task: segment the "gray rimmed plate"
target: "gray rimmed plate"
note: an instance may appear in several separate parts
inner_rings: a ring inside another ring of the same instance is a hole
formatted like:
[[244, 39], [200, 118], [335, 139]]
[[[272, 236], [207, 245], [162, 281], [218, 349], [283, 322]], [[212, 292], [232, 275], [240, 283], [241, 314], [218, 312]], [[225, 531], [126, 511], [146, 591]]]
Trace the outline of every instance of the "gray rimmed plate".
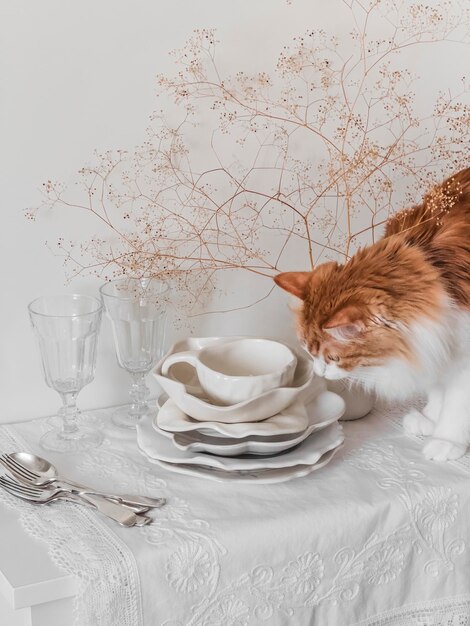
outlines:
[[[308, 426], [301, 431], [291, 434], [280, 433], [267, 436], [256, 435], [239, 438], [218, 436], [216, 431], [206, 434], [194, 429], [187, 432], [171, 433], [173, 444], [179, 449], [194, 452], [201, 452], [223, 456], [237, 456], [243, 454], [268, 455], [275, 454], [294, 447], [315, 432], [319, 431], [340, 418], [344, 411], [344, 402], [340, 397], [330, 391], [326, 391], [321, 393], [305, 407], [298, 407], [308, 418]], [[269, 427], [263, 422], [257, 422], [253, 424], [256, 433], [256, 427]], [[276, 424], [271, 424], [272, 432], [276, 433]], [[295, 415], [295, 408], [291, 406], [293, 415]]]

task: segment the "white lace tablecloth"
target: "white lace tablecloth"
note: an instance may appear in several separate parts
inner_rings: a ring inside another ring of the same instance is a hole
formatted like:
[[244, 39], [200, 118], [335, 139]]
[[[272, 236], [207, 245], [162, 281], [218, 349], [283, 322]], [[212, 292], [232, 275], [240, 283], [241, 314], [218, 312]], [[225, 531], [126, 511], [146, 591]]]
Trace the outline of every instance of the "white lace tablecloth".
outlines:
[[[0, 491], [0, 507], [14, 507], [21, 511], [21, 522], [28, 532], [45, 542], [55, 562], [66, 571], [75, 573], [81, 581], [75, 609], [76, 625], [125, 626], [188, 625], [221, 626], [267, 625], [370, 626], [462, 626], [470, 624], [470, 459], [441, 464], [428, 461], [421, 455], [421, 440], [404, 434], [398, 421], [404, 409], [378, 410], [363, 420], [345, 423], [346, 444], [327, 467], [304, 478], [276, 485], [221, 484], [168, 472], [148, 463], [139, 453], [134, 434], [111, 426], [109, 410], [95, 411], [86, 419], [105, 431], [105, 442], [100, 449], [75, 456], [48, 455], [67, 476], [104, 488], [166, 496], [169, 504], [154, 513], [155, 523], [144, 528], [124, 529], [81, 506], [63, 503], [39, 508], [19, 501]], [[27, 449], [41, 453], [36, 441], [49, 426], [46, 419], [0, 428], [1, 451]]]

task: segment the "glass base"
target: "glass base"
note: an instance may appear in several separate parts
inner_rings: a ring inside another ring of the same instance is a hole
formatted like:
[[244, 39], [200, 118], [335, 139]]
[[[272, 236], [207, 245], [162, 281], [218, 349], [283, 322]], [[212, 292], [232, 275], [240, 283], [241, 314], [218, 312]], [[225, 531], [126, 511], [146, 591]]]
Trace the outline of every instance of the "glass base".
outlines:
[[138, 422], [144, 415], [147, 415], [153, 411], [149, 407], [143, 414], [138, 416], [130, 413], [131, 409], [131, 405], [125, 405], [127, 406], [120, 407], [114, 411], [111, 418], [113, 423], [120, 428], [135, 429]]
[[40, 442], [41, 447], [47, 451], [60, 452], [67, 452], [71, 453], [84, 451], [90, 449], [100, 446], [103, 440], [102, 432], [84, 427], [80, 427], [72, 433], [65, 433], [59, 429], [51, 430], [41, 437]]

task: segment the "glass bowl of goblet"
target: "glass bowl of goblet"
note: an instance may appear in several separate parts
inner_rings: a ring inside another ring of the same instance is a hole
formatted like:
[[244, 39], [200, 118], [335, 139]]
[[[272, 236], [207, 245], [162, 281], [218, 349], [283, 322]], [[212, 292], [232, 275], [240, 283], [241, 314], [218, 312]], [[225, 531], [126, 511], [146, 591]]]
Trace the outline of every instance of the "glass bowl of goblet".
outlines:
[[161, 357], [164, 349], [169, 286], [166, 282], [157, 279], [133, 278], [126, 277], [105, 283], [100, 290], [106, 313], [111, 322], [118, 364], [130, 374], [132, 379], [130, 391], [131, 403], [116, 410], [112, 417], [113, 422], [120, 427], [134, 428], [141, 417], [151, 410], [148, 404], [150, 391], [146, 383], [146, 377]]
[[87, 427], [80, 423], [76, 399], [82, 388], [92, 382], [94, 378], [96, 359], [96, 349], [102, 311], [102, 303], [95, 297], [75, 294], [71, 295], [64, 294], [37, 298], [29, 304], [28, 309], [31, 322], [39, 343], [46, 384], [60, 394], [63, 404], [59, 412], [61, 419], [61, 426], [46, 433], [40, 440], [41, 445], [45, 450], [64, 452], [76, 452], [99, 446], [102, 441], [102, 435], [100, 431]]

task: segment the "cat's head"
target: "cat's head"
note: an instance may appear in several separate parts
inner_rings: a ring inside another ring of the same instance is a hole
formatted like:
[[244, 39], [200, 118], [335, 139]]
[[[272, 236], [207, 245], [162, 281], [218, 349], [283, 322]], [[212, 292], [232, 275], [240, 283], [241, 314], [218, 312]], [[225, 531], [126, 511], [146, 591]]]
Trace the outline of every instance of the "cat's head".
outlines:
[[[297, 311], [299, 341], [314, 359], [314, 371], [319, 375], [331, 380], [357, 377], [356, 373], [367, 367], [384, 365], [389, 358], [398, 357], [412, 361], [414, 357], [409, 340], [409, 324], [419, 311], [420, 299], [424, 302], [433, 295], [429, 292], [421, 294], [410, 294], [409, 275], [406, 268], [391, 272], [378, 271], [372, 266], [356, 260], [343, 266], [333, 262], [324, 264], [309, 272], [286, 272], [274, 277], [277, 284], [301, 300], [301, 305]], [[412, 302], [416, 295], [417, 306]]]

